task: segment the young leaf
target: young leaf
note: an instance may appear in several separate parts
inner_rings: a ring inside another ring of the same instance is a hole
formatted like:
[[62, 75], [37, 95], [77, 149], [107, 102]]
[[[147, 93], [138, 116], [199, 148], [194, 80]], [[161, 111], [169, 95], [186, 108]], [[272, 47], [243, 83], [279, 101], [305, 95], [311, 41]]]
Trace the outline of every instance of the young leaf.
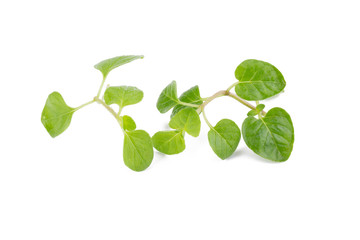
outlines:
[[189, 134], [194, 137], [200, 136], [199, 135], [201, 126], [201, 122], [198, 113], [192, 108], [185, 108], [180, 111], [170, 120], [169, 125], [171, 128], [180, 130], [184, 130]]
[[227, 119], [222, 119], [217, 123], [215, 127], [211, 129], [208, 133], [208, 137], [209, 143], [211, 147], [217, 156], [224, 160], [233, 154], [237, 147], [239, 143], [241, 137], [241, 133], [239, 128], [236, 123], [231, 120]]
[[127, 115], [123, 115], [125, 116], [120, 116], [120, 123], [121, 127], [125, 130], [132, 131], [136, 129], [136, 124], [134, 120], [129, 116]]
[[[196, 85], [183, 93], [179, 98], [180, 101], [182, 102], [200, 105], [204, 102], [203, 101], [200, 95], [199, 87]], [[174, 115], [175, 116], [176, 113], [185, 108], [191, 108], [191, 107], [186, 106], [179, 104], [177, 104], [173, 109], [173, 110], [171, 114], [171, 119]], [[197, 109], [195, 108], [193, 108], [193, 109]]]
[[125, 131], [124, 138], [123, 158], [126, 166], [135, 171], [142, 171], [148, 168], [152, 161], [153, 157], [153, 148], [151, 139], [148, 133], [143, 130], [137, 130], [133, 131]]
[[168, 155], [177, 154], [185, 150], [185, 142], [182, 131], [158, 131], [152, 138], [153, 144], [155, 149], [159, 150], [158, 151]]
[[137, 59], [141, 59], [145, 56], [141, 55], [127, 55], [123, 56], [120, 56], [108, 59], [100, 62], [94, 66], [94, 67], [102, 72], [104, 78], [106, 78], [109, 72], [114, 69], [118, 67], [127, 63], [129, 63]]
[[117, 87], [108, 87], [105, 92], [104, 95], [104, 99], [106, 104], [109, 105], [114, 104], [118, 104], [121, 109], [125, 106], [135, 104], [141, 101], [143, 97], [143, 92], [137, 88], [136, 87], [126, 86], [119, 86]]
[[252, 117], [247, 117], [243, 123], [242, 130], [244, 139], [247, 146], [257, 154], [267, 159], [280, 162], [285, 161], [289, 158], [293, 147], [294, 139], [294, 128], [289, 114], [284, 110], [280, 108], [272, 108], [263, 118], [259, 119]]
[[279, 70], [275, 67], [269, 63], [257, 60], [245, 60], [236, 68], [235, 72], [235, 76], [240, 82], [235, 88], [236, 94], [240, 97], [247, 100], [262, 100], [268, 98], [277, 94], [281, 92], [285, 87], [286, 83], [283, 76]]
[[247, 114], [247, 116], [256, 116], [258, 113], [258, 111], [254, 110], [250, 110]]
[[57, 92], [52, 92], [48, 97], [41, 116], [41, 121], [44, 126], [50, 135], [53, 138], [59, 135], [67, 129], [71, 121], [73, 113], [77, 110], [68, 106], [65, 102], [61, 94]]
[[256, 110], [259, 112], [261, 112], [265, 107], [265, 105], [263, 104], [259, 104], [256, 106]]
[[172, 81], [161, 93], [158, 99], [157, 104], [157, 109], [158, 109], [160, 113], [165, 113], [168, 111], [178, 103], [179, 101], [177, 97], [177, 88], [176, 81]]

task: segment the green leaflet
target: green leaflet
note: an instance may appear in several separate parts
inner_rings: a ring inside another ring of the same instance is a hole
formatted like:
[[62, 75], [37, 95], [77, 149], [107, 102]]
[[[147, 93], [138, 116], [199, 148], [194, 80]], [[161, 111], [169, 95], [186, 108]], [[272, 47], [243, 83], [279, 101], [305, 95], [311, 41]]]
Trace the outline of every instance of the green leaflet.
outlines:
[[165, 113], [168, 111], [178, 103], [179, 101], [177, 97], [177, 88], [176, 81], [172, 81], [161, 93], [158, 99], [157, 104], [157, 109], [158, 109], [160, 113]]
[[194, 137], [200, 136], [199, 135], [201, 126], [201, 122], [198, 113], [192, 108], [186, 108], [181, 110], [170, 120], [169, 125], [171, 128], [180, 130], [184, 130], [189, 134]]
[[125, 131], [124, 136], [124, 140], [123, 157], [125, 165], [131, 169], [135, 171], [142, 171], [149, 167], [152, 161], [154, 153], [153, 152], [153, 148], [151, 139], [148, 133], [143, 130], [136, 130], [134, 131]]
[[64, 100], [60, 93], [56, 92], [52, 92], [48, 97], [45, 105], [43, 109], [41, 117], [41, 121], [44, 126], [50, 135], [53, 138], [59, 135], [67, 129], [70, 124], [73, 113], [77, 110], [74, 108], [72, 108], [67, 105]]
[[247, 146], [257, 154], [267, 159], [280, 162], [285, 161], [289, 158], [293, 147], [294, 139], [294, 128], [289, 114], [284, 110], [280, 108], [273, 108], [261, 119], [257, 119], [253, 117], [247, 117], [243, 123], [242, 130], [244, 139]]
[[281, 92], [285, 87], [286, 83], [283, 76], [278, 69], [269, 63], [257, 60], [245, 60], [236, 68], [235, 73], [235, 77], [239, 80], [239, 84], [236, 85], [235, 90], [236, 94], [240, 97], [247, 100], [262, 100], [268, 98], [277, 94]]
[[123, 115], [125, 116], [120, 116], [120, 123], [121, 127], [125, 130], [132, 131], [136, 129], [136, 124], [134, 120], [129, 116], [127, 115]]
[[107, 105], [116, 104], [118, 104], [120, 108], [123, 108], [124, 106], [131, 105], [135, 104], [141, 101], [143, 97], [143, 92], [137, 88], [136, 87], [128, 86], [119, 86], [117, 87], [108, 87], [105, 92], [104, 95], [104, 100]]
[[95, 65], [94, 67], [102, 72], [104, 78], [106, 78], [109, 72], [114, 69], [118, 67], [127, 63], [129, 63], [137, 59], [141, 59], [145, 56], [141, 55], [126, 55], [124, 56], [120, 56], [104, 60]]
[[247, 116], [256, 116], [258, 113], [258, 111], [256, 110], [250, 110], [247, 114]]
[[265, 105], [263, 104], [259, 104], [256, 106], [256, 110], [259, 112], [261, 112], [265, 107]]
[[185, 142], [182, 131], [158, 131], [152, 138], [153, 144], [154, 146], [158, 151], [168, 155], [177, 154], [185, 150]]
[[239, 143], [241, 137], [241, 133], [239, 128], [236, 123], [231, 120], [227, 119], [221, 119], [216, 125], [216, 126], [209, 130], [208, 135], [209, 144], [218, 157], [224, 160], [230, 156], [234, 153]]
[[[182, 102], [200, 105], [204, 102], [203, 101], [200, 95], [199, 87], [196, 85], [183, 93], [179, 98], [180, 101]], [[186, 106], [179, 104], [177, 104], [173, 109], [172, 113], [171, 114], [171, 118], [178, 112], [183, 109], [186, 108], [191, 108], [191, 107]], [[195, 108], [193, 108], [193, 109], [197, 109]]]

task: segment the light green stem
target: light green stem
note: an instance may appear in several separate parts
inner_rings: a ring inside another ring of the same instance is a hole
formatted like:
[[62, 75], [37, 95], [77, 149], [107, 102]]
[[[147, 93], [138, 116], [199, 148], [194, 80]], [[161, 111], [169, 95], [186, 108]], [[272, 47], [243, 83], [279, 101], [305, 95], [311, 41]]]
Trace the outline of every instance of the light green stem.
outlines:
[[121, 127], [120, 120], [120, 116], [118, 116], [118, 114], [109, 106], [103, 101], [97, 97], [95, 97], [94, 100], [95, 101], [100, 104], [102, 105], [113, 115], [120, 125]]
[[210, 97], [206, 98], [206, 102], [205, 100], [198, 108], [197, 111], [198, 113], [202, 112], [206, 105], [216, 98], [219, 97], [226, 95], [227, 91], [223, 90], [221, 91], [220, 91], [216, 93]]
[[207, 118], [205, 112], [203, 108], [202, 110], [202, 114], [204, 119], [206, 123], [209, 127], [211, 129], [213, 129], [213, 127]]
[[118, 111], [117, 115], [119, 118], [122, 111], [122, 107], [119, 107], [119, 111]]
[[101, 84], [96, 97], [99, 98], [101, 93], [101, 91], [105, 82], [106, 78], [106, 76], [104, 76]]
[[88, 102], [84, 104], [83, 104], [76, 108], [75, 107], [75, 111], [76, 111], [90, 104], [95, 102], [95, 100], [93, 100]]
[[188, 103], [180, 101], [177, 102], [180, 104], [186, 106], [198, 108], [200, 105]]
[[[261, 112], [258, 112], [258, 118], [261, 119], [262, 119]], [[256, 108], [259, 104], [259, 101], [256, 101]]]
[[[253, 110], [256, 110], [256, 107], [251, 104], [245, 100], [232, 93], [228, 93], [228, 96], [233, 98], [234, 99], [238, 101], [249, 108]], [[267, 113], [264, 111], [260, 112], [264, 115]]]
[[228, 92], [234, 87], [240, 83], [239, 81], [238, 81], [234, 83], [228, 87], [226, 91]]

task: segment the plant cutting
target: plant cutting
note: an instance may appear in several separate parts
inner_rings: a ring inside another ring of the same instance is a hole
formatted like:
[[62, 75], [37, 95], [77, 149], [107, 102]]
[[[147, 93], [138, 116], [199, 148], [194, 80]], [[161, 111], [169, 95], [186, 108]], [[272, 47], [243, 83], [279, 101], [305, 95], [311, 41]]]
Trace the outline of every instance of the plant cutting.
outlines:
[[[274, 66], [269, 63], [262, 61], [250, 59], [242, 62], [235, 70], [235, 78], [238, 80], [225, 90], [221, 90], [209, 97], [203, 99], [200, 95], [199, 87], [195, 86], [184, 92], [178, 98], [177, 91], [177, 84], [173, 80], [161, 93], [157, 102], [157, 108], [160, 113], [165, 113], [172, 109], [171, 118], [169, 125], [173, 130], [167, 131], [160, 131], [154, 134], [152, 138], [154, 147], [159, 151], [168, 155], [177, 154], [185, 150], [185, 135], [188, 134], [194, 137], [199, 136], [201, 125], [201, 121], [199, 115], [202, 114], [203, 118], [210, 129], [208, 133], [208, 141], [215, 154], [221, 159], [225, 159], [231, 156], [237, 148], [242, 135], [246, 144], [253, 152], [266, 159], [279, 162], [285, 161], [289, 158], [293, 148], [294, 138], [294, 129], [292, 121], [289, 114], [283, 109], [278, 107], [270, 109], [268, 112], [264, 111], [265, 106], [258, 101], [272, 97], [282, 92], [286, 85], [284, 78], [280, 71]], [[215, 126], [211, 124], [206, 115], [205, 110], [207, 105], [217, 98], [223, 96], [230, 97], [242, 104], [250, 109], [240, 129], [235, 122], [229, 119], [221, 119]], [[248, 101], [256, 101], [254, 106]], [[230, 91], [235, 87], [235, 93]]]
[[[126, 56], [121, 56], [105, 60], [93, 66], [102, 73], [103, 78], [99, 89], [96, 96], [88, 102], [74, 108], [67, 105], [59, 92], [52, 92], [47, 99], [41, 117], [41, 121], [44, 126], [51, 137], [55, 138], [66, 130], [69, 126], [74, 113], [84, 107], [95, 102], [101, 105], [110, 112], [119, 124], [124, 135], [123, 152], [123, 159], [126, 166], [135, 171], [141, 171], [146, 169], [151, 163], [154, 155], [152, 142], [149, 134], [143, 130], [137, 130], [135, 121], [129, 116], [121, 114], [123, 108], [127, 106], [139, 103], [143, 97], [143, 92], [138, 88], [131, 86], [115, 86], [106, 88], [102, 97], [100, 97], [105, 82], [110, 71], [120, 66], [138, 59], [142, 59], [143, 55], [130, 55]], [[110, 105], [115, 104], [119, 106], [119, 110], [117, 113]]]
[[[170, 155], [180, 153], [185, 150], [185, 135], [189, 134], [193, 137], [199, 137], [201, 126], [200, 114], [210, 129], [208, 133], [208, 141], [215, 154], [222, 159], [228, 158], [236, 151], [242, 135], [247, 146], [254, 152], [262, 157], [273, 161], [282, 162], [289, 158], [293, 148], [294, 138], [294, 128], [289, 114], [283, 109], [278, 107], [265, 111], [265, 105], [259, 102], [282, 92], [286, 84], [283, 76], [278, 69], [269, 63], [257, 60], [245, 60], [235, 69], [235, 78], [238, 80], [225, 90], [221, 90], [206, 98], [201, 98], [199, 87], [195, 86], [184, 92], [178, 98], [176, 81], [172, 81], [160, 94], [156, 106], [160, 113], [165, 113], [172, 109], [169, 125], [173, 130], [156, 132], [152, 137], [144, 130], [138, 130], [135, 122], [130, 116], [122, 114], [122, 109], [127, 106], [139, 103], [143, 97], [143, 92], [135, 86], [108, 86], [102, 96], [101, 95], [104, 84], [109, 74], [113, 69], [138, 59], [142, 59], [143, 55], [126, 55], [105, 60], [93, 66], [102, 73], [102, 81], [96, 96], [91, 100], [79, 106], [74, 108], [67, 105], [60, 93], [52, 92], [47, 99], [41, 115], [41, 121], [50, 136], [54, 138], [61, 134], [69, 127], [73, 114], [84, 107], [95, 102], [101, 105], [112, 114], [121, 128], [124, 135], [123, 150], [123, 159], [126, 166], [135, 171], [142, 171], [149, 167], [153, 159], [153, 146], [160, 152]], [[240, 129], [235, 122], [229, 119], [221, 119], [214, 127], [206, 116], [205, 110], [207, 105], [217, 98], [223, 96], [231, 97], [250, 109]], [[119, 105], [118, 113], [110, 106], [114, 104]], [[248, 101], [256, 101], [254, 106]], [[230, 91], [235, 87], [235, 93]]]

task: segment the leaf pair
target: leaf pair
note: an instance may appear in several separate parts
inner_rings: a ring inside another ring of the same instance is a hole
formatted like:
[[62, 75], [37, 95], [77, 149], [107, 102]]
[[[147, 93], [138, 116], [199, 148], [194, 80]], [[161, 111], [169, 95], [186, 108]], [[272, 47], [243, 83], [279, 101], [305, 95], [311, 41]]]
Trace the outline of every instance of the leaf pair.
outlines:
[[187, 108], [191, 108], [196, 109], [196, 107], [192, 107], [184, 105], [184, 103], [187, 104], [195, 105], [200, 106], [203, 102], [203, 101], [200, 95], [199, 87], [195, 86], [191, 88], [186, 91], [178, 98], [177, 95], [177, 86], [176, 81], [172, 81], [169, 85], [164, 88], [159, 97], [156, 106], [160, 113], [165, 113], [171, 109], [173, 108], [172, 115], [171, 113], [171, 118], [178, 112], [183, 109]]
[[[280, 108], [272, 108], [266, 115], [265, 117], [256, 118], [250, 114], [244, 121], [242, 125], [242, 131], [244, 140], [247, 146], [257, 154], [264, 158], [274, 161], [280, 162], [285, 161], [289, 158], [292, 151], [294, 140], [294, 128], [289, 114], [284, 110]], [[211, 128], [208, 134], [208, 138], [210, 145], [215, 153], [222, 159], [226, 159], [234, 153], [239, 143], [241, 135], [240, 129], [238, 127], [234, 122], [228, 119], [223, 119], [217, 123], [215, 127]], [[260, 106], [257, 110], [258, 111], [255, 115], [261, 112], [264, 106]]]
[[198, 106], [203, 102], [201, 98], [198, 86], [195, 86], [186, 91], [178, 98], [177, 95], [177, 89], [176, 82], [172, 81], [161, 93], [157, 102], [157, 108], [162, 114], [173, 108], [170, 121], [169, 126], [176, 130], [170, 131], [158, 131], [152, 138], [154, 146], [160, 152], [171, 155], [172, 154], [177, 154], [185, 150], [185, 140], [184, 138], [185, 132], [194, 137], [198, 137], [200, 133], [201, 123], [198, 113], [196, 111], [196, 107], [187, 106], [183, 103]]
[[[118, 116], [118, 120], [120, 125], [124, 132], [123, 158], [126, 166], [135, 171], [140, 171], [144, 170], [149, 167], [152, 161], [153, 157], [153, 147], [150, 135], [146, 131], [142, 130], [136, 130], [136, 122], [129, 116], [126, 115], [122, 116]], [[107, 105], [116, 104], [120, 107], [119, 113], [122, 108], [126, 106], [135, 104], [141, 101], [143, 97], [143, 92], [139, 89], [135, 87], [129, 86], [119, 86], [115, 87], [111, 87], [107, 88], [104, 94], [104, 100]]]
[[169, 125], [172, 128], [176, 130], [172, 131], [160, 131], [155, 134], [152, 138], [154, 146], [157, 150], [163, 153], [171, 155], [172, 154], [176, 154], [182, 152], [185, 148], [185, 142], [184, 137], [185, 131], [192, 136], [195, 137], [199, 136], [201, 126], [201, 122], [198, 113], [192, 108], [184, 108], [175, 114], [175, 116], [170, 120]]

